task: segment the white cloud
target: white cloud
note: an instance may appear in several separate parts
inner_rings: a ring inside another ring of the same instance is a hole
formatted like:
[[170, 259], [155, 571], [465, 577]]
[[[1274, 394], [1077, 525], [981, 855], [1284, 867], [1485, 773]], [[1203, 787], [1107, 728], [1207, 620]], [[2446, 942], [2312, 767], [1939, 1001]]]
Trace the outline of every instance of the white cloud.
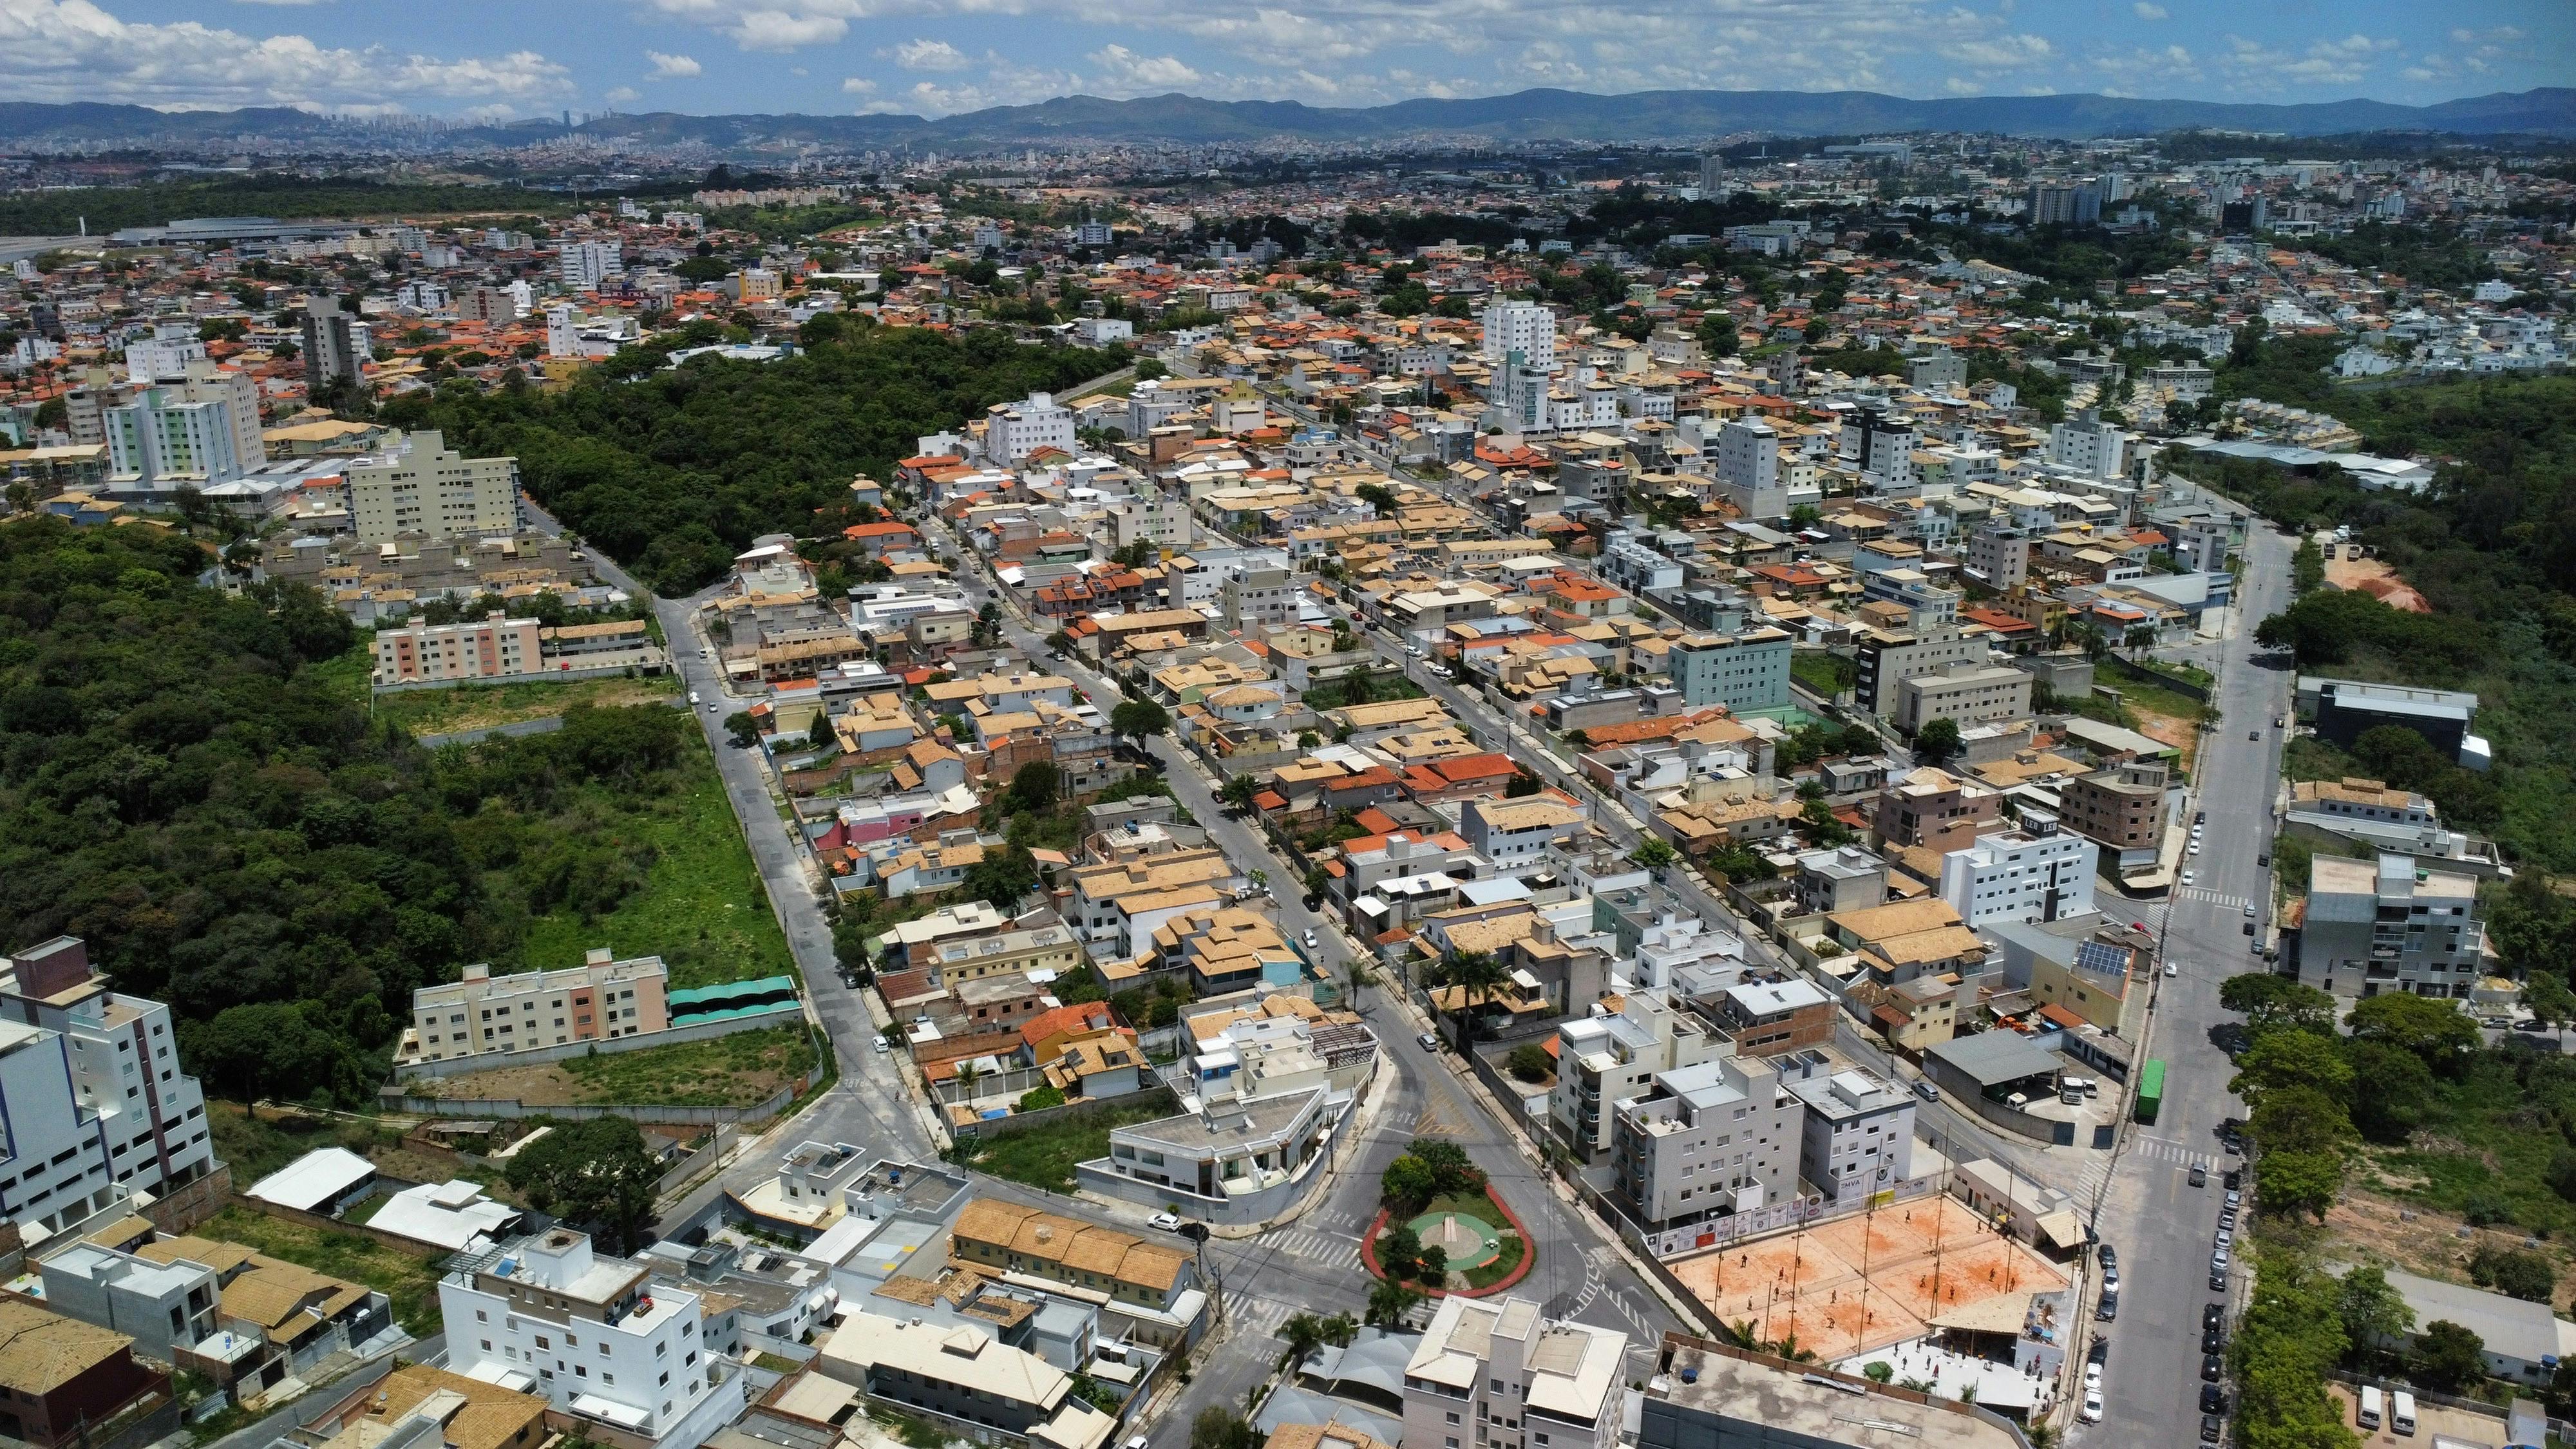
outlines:
[[2042, 64], [2055, 57], [2055, 48], [2046, 38], [2030, 33], [2009, 33], [1959, 41], [1939, 47], [1939, 53], [1948, 58], [1984, 70], [2016, 69]]
[[2139, 19], [2149, 21], [2162, 21], [2169, 18], [2169, 12], [2163, 5], [2152, 3], [2147, 0], [2136, 0], [2131, 9]]
[[628, 104], [642, 99], [642, 93], [631, 86], [619, 86], [604, 93], [603, 99], [613, 105]]
[[0, 92], [27, 101], [108, 100], [167, 106], [297, 105], [338, 109], [393, 106], [412, 100], [537, 101], [571, 94], [574, 88], [567, 68], [534, 51], [453, 60], [373, 46], [357, 49], [325, 47], [300, 34], [255, 37], [190, 20], [163, 24], [125, 21], [88, 0], [0, 0]]
[[864, 95], [872, 94], [879, 88], [876, 81], [860, 77], [848, 77], [841, 82], [841, 89], [845, 94]]
[[648, 78], [655, 80], [698, 77], [702, 72], [701, 63], [686, 54], [670, 54], [648, 49], [645, 54], [652, 67]]
[[944, 40], [919, 38], [878, 52], [881, 57], [890, 58], [901, 68], [912, 71], [951, 72], [965, 69], [974, 63], [969, 56]]
[[2370, 74], [2381, 56], [2400, 47], [2398, 41], [2355, 34], [2342, 38], [2312, 42], [2303, 54], [2279, 50], [2240, 36], [2229, 35], [2229, 50], [2220, 61], [2234, 76], [2238, 89], [2257, 92], [2276, 84], [2351, 86]]
[[1173, 56], [1142, 56], [1113, 43], [1085, 58], [1100, 70], [1099, 83], [1102, 89], [1117, 92], [1164, 91], [1201, 84], [1206, 78], [1197, 70]]
[[322, 3], [330, 3], [330, 0], [235, 0], [235, 3], [250, 4], [284, 7], [299, 7]]

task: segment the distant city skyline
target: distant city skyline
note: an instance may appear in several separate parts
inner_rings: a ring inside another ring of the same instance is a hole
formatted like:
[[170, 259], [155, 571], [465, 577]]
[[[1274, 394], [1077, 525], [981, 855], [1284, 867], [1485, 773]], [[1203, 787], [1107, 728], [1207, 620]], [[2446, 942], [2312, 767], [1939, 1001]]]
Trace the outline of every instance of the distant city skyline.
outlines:
[[574, 110], [945, 114], [1074, 94], [1124, 98], [1177, 91], [1215, 99], [1293, 99], [1324, 107], [1499, 94], [1545, 85], [1607, 94], [1650, 89], [1869, 90], [1914, 97], [2092, 92], [2171, 99], [2300, 102], [2360, 97], [2412, 104], [2576, 82], [2576, 11], [2563, 0], [2468, 0], [2438, 7], [2397, 0], [2251, 6], [2207, 0], [1705, 0], [1678, 8], [1639, 0], [1505, 5], [1498, 0], [1280, 0], [1250, 8], [1095, 0], [463, 0], [405, 8], [359, 0], [0, 0], [0, 91], [17, 100], [125, 102], [171, 108], [267, 106], [502, 120]]

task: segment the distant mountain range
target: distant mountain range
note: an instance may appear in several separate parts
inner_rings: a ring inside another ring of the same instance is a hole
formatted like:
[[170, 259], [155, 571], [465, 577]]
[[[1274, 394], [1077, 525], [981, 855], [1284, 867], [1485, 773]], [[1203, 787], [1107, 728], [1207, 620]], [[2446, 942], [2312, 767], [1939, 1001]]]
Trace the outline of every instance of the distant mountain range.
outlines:
[[[1985, 132], [2075, 139], [2199, 128], [2319, 136], [2384, 131], [2576, 137], [2576, 88], [2543, 88], [2411, 106], [2362, 99], [2289, 105], [2138, 99], [2092, 94], [1911, 99], [1869, 92], [1655, 91], [1605, 96], [1546, 88], [1472, 100], [1420, 99], [1367, 108], [1317, 108], [1299, 102], [1213, 101], [1176, 93], [1121, 101], [1080, 95], [931, 119], [900, 115], [690, 115], [668, 112], [598, 117], [569, 128], [587, 137], [652, 144], [695, 142], [727, 150], [768, 141], [802, 141], [849, 149], [971, 149], [1087, 141], [1182, 144], [1297, 139], [1320, 142], [1378, 142], [1447, 137], [1505, 141], [1685, 141], [1745, 133], [1805, 136], [1921, 132]], [[126, 105], [0, 103], [0, 143], [256, 144], [263, 140], [317, 142], [365, 134], [356, 124], [285, 108], [170, 113]], [[559, 121], [538, 120], [452, 131], [457, 143], [524, 144], [566, 134]]]

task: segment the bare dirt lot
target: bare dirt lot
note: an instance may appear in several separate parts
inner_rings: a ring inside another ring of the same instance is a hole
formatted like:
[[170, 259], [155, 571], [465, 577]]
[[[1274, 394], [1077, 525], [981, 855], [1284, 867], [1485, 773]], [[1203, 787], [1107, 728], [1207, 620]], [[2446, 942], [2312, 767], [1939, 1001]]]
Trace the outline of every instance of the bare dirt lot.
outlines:
[[1947, 1198], [1929, 1198], [1715, 1251], [1672, 1264], [1675, 1275], [1727, 1324], [1747, 1324], [1765, 1342], [1791, 1337], [1829, 1362], [1925, 1334], [1927, 1320], [1965, 1310], [2003, 1294], [2057, 1292], [2069, 1283], [2061, 1272], [2017, 1242], [1999, 1235], [1962, 1204]]

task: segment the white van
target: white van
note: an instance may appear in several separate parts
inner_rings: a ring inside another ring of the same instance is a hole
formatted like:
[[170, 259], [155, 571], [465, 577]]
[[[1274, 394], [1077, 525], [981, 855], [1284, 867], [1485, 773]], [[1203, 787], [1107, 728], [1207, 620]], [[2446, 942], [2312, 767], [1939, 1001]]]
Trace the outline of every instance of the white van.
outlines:
[[2412, 1436], [2416, 1428], [2415, 1404], [2411, 1393], [2405, 1390], [2394, 1390], [2391, 1396], [2391, 1427], [2396, 1434], [2403, 1436]]
[[2357, 1425], [2364, 1430], [2375, 1430], [2380, 1427], [2382, 1419], [2382, 1392], [2375, 1386], [2365, 1386], [2360, 1389], [2357, 1413]]

